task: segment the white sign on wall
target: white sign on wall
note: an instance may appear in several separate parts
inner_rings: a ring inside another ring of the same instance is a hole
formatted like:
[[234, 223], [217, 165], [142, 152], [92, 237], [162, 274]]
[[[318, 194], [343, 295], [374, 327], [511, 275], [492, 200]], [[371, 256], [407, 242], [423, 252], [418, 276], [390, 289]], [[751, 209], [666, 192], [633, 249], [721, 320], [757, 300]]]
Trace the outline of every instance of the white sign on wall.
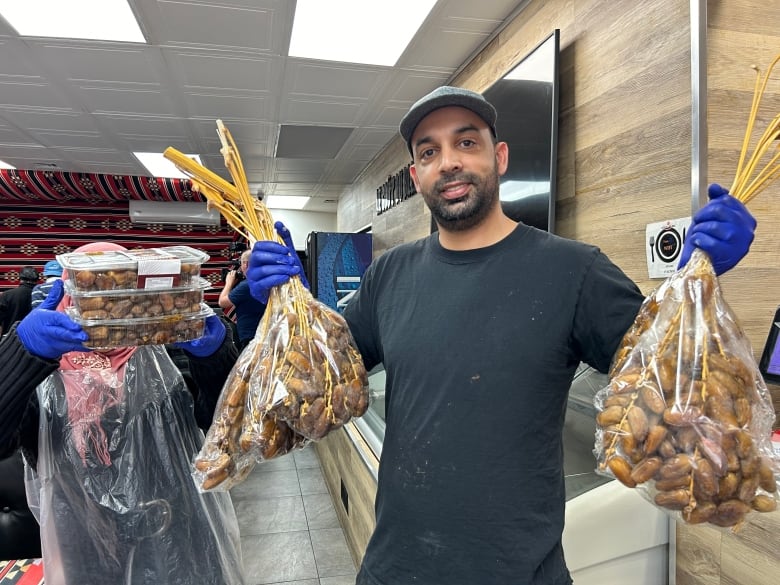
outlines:
[[646, 230], [645, 246], [648, 269], [649, 278], [666, 278], [676, 271], [686, 234], [691, 221], [690, 217], [676, 219], [648, 224]]

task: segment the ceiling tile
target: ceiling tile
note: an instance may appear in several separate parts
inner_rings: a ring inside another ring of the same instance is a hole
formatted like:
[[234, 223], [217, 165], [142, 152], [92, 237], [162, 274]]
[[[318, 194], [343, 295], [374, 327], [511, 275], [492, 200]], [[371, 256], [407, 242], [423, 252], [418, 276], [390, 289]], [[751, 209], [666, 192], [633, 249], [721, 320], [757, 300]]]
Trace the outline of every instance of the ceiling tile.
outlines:
[[334, 183], [340, 183], [347, 185], [353, 182], [363, 169], [365, 165], [365, 161], [355, 160], [342, 160], [332, 166], [334, 167], [329, 170], [326, 176], [328, 181]]
[[275, 169], [282, 172], [300, 172], [308, 174], [320, 174], [324, 172], [327, 166], [329, 161], [323, 160], [289, 159], [281, 158], [274, 159]]
[[97, 132], [67, 132], [38, 130], [33, 132], [43, 145], [54, 147], [70, 147], [95, 148], [108, 148], [113, 146], [107, 142], [106, 138]]
[[118, 113], [141, 114], [164, 116], [170, 114], [171, 110], [168, 98], [161, 89], [147, 88], [112, 87], [80, 86], [77, 91], [91, 111], [98, 113]]
[[[233, 119], [224, 115], [221, 119], [229, 131], [236, 142], [242, 144], [246, 142], [268, 143], [275, 134], [275, 126], [267, 122], [254, 120], [239, 120]], [[209, 140], [214, 139], [218, 140], [216, 119], [212, 118], [206, 119], [190, 119], [189, 122], [196, 130], [198, 135]]]
[[317, 100], [313, 99], [288, 99], [282, 109], [284, 118], [294, 123], [305, 124], [340, 125], [355, 126], [363, 105], [355, 103], [347, 103], [324, 99]]
[[292, 182], [290, 183], [281, 183], [277, 184], [274, 194], [277, 195], [283, 195], [294, 196], [309, 195], [316, 187], [316, 183], [308, 183]]
[[174, 138], [187, 136], [187, 125], [185, 119], [160, 116], [140, 116], [106, 113], [97, 113], [96, 118], [105, 129], [119, 136], [124, 135], [144, 135], [152, 137], [168, 136]]
[[298, 94], [365, 99], [371, 96], [380, 82], [387, 72], [379, 67], [374, 68], [350, 66], [308, 61], [300, 62], [291, 59], [288, 69], [290, 80], [290, 93]]
[[221, 119], [227, 115], [243, 118], [247, 118], [259, 120], [268, 117], [267, 98], [261, 95], [219, 95], [215, 93], [188, 93], [185, 97], [185, 103], [194, 117], [217, 119]]
[[189, 2], [158, 0], [158, 4], [161, 15], [165, 41], [172, 43], [218, 47], [229, 47], [248, 48], [271, 52], [273, 47], [274, 11], [266, 8], [255, 8], [230, 5], [201, 4]]
[[67, 131], [98, 131], [94, 116], [85, 113], [69, 111], [33, 110], [17, 110], [11, 111], [5, 110], [6, 114], [19, 126], [30, 130], [45, 129]]
[[200, 154], [198, 146], [192, 142], [187, 137], [157, 136], [121, 134], [121, 142], [126, 148], [132, 152], [164, 152], [165, 149], [172, 147], [181, 152], [188, 154]]
[[242, 56], [224, 56], [200, 53], [186, 53], [182, 52], [175, 56], [177, 67], [183, 82], [187, 87], [217, 88], [223, 90], [234, 89], [256, 91], [268, 91], [272, 88], [273, 76], [273, 65], [271, 60], [267, 58], [252, 58], [246, 55]]
[[159, 64], [159, 53], [153, 49], [144, 47], [111, 48], [92, 44], [60, 44], [37, 41], [31, 41], [36, 58], [41, 62], [57, 70], [59, 76], [65, 79], [103, 81], [129, 83], [149, 83], [158, 84], [161, 80], [157, 73]]
[[37, 143], [26, 134], [21, 132], [15, 128], [2, 123], [0, 119], [0, 144], [12, 145], [17, 144], [24, 144], [37, 145]]
[[416, 53], [415, 65], [425, 67], [435, 67], [448, 68], [452, 74], [464, 60], [469, 57], [470, 53], [487, 38], [487, 34], [473, 32], [449, 30], [438, 30], [435, 35], [437, 42], [426, 45], [425, 50]]
[[280, 131], [276, 152], [276, 157], [285, 158], [334, 159], [354, 129], [354, 128], [282, 125]]
[[86, 149], [62, 148], [61, 150], [66, 157], [70, 160], [78, 162], [93, 163], [116, 164], [134, 164], [138, 161], [132, 155], [111, 150]]
[[10, 82], [8, 77], [2, 77], [0, 81], [0, 103], [4, 106], [18, 106], [24, 108], [41, 108], [69, 110], [67, 102], [59, 92], [49, 84], [16, 79]]

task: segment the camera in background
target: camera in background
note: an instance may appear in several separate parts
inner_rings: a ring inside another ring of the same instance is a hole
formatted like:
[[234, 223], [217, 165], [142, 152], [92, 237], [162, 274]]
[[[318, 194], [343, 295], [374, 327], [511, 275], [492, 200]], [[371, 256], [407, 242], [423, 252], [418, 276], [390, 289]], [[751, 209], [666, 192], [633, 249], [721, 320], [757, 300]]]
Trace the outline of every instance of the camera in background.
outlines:
[[225, 282], [228, 273], [232, 270], [236, 270], [236, 282], [240, 282], [244, 277], [241, 268], [240, 256], [247, 248], [246, 244], [242, 242], [233, 242], [229, 245], [228, 252], [228, 266], [221, 269], [221, 274], [222, 282]]

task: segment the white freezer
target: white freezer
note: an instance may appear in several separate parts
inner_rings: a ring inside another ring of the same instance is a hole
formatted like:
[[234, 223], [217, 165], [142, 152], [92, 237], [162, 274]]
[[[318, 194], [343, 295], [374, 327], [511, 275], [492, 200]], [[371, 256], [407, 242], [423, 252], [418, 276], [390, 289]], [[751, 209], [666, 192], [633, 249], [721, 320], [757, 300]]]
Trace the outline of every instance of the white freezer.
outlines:
[[563, 544], [566, 561], [576, 585], [667, 585], [669, 581], [669, 532], [673, 519], [643, 498], [640, 493], [614, 480], [595, 473], [596, 461], [594, 452], [596, 422], [592, 396], [606, 384], [607, 377], [589, 368], [580, 368], [571, 388], [564, 432], [564, 464], [567, 498]]

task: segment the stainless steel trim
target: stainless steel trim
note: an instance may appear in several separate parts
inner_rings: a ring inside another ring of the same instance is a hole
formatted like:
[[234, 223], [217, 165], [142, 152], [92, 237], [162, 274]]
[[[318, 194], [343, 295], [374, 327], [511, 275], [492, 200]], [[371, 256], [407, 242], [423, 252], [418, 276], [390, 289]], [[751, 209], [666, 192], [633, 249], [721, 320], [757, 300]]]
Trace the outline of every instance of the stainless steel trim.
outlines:
[[369, 408], [362, 417], [351, 419], [355, 426], [378, 460], [381, 458], [382, 448], [384, 437], [385, 421], [380, 418], [374, 411]]
[[707, 202], [707, 88], [707, 0], [690, 0], [691, 56], [691, 88], [692, 112], [691, 204], [692, 215]]
[[378, 457], [372, 460], [371, 455], [375, 454], [366, 441], [364, 436], [360, 431], [355, 424], [359, 419], [353, 419], [343, 427], [349, 439], [353, 444], [364, 465], [375, 480], [378, 480]]

